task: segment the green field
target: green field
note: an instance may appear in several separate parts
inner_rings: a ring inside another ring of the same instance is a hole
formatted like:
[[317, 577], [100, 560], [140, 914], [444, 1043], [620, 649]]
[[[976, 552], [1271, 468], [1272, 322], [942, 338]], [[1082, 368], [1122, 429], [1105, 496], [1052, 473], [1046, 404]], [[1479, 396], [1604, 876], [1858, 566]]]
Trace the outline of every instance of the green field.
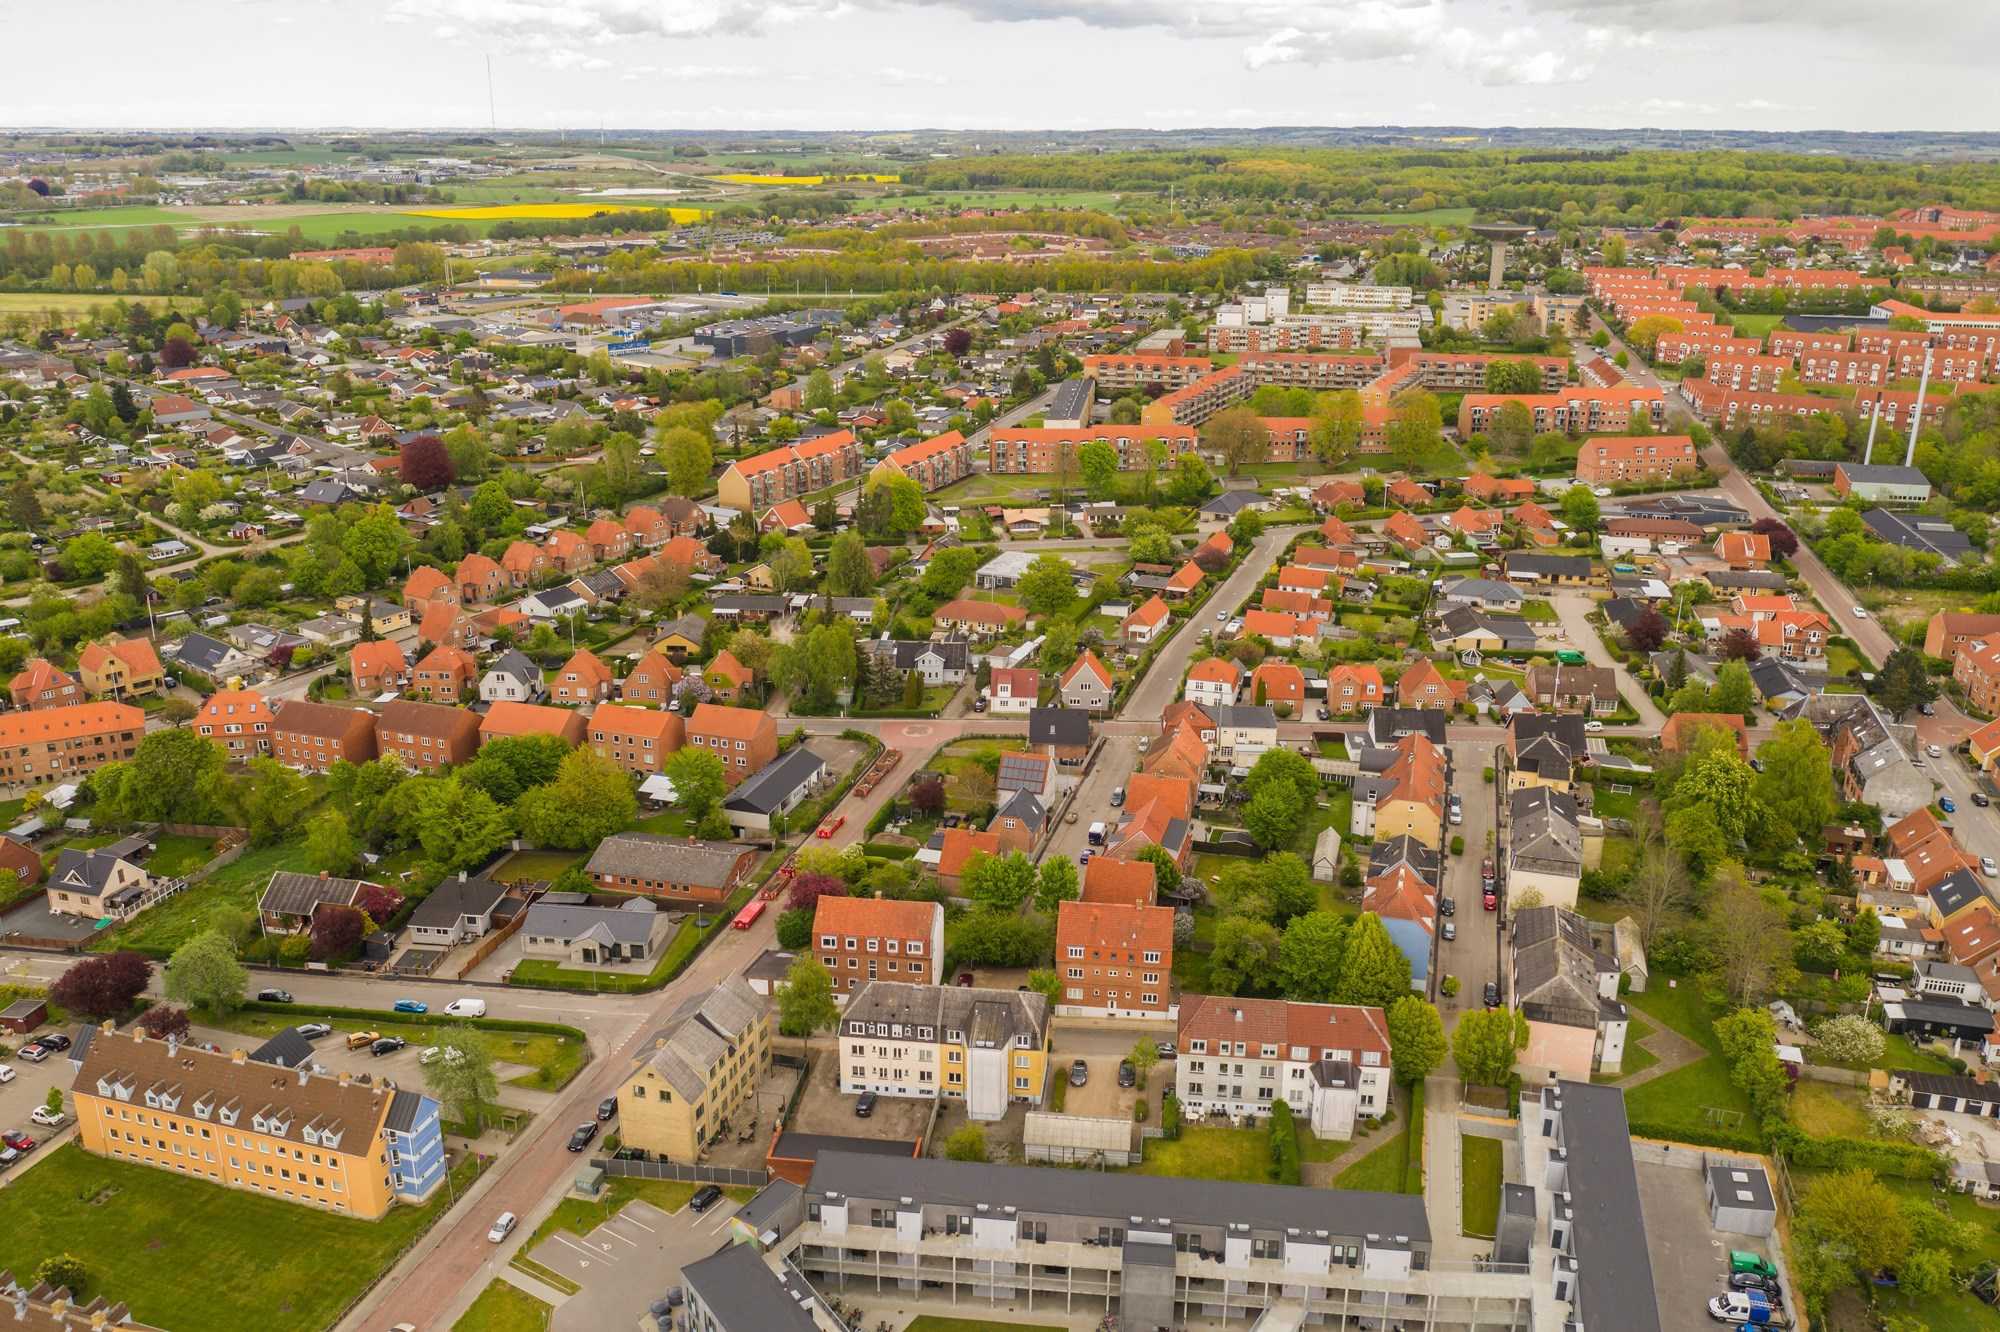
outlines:
[[1712, 1122], [1708, 1110], [1729, 1112], [1737, 1131], [1754, 1133], [1748, 1099], [1730, 1079], [1713, 1030], [1713, 1021], [1723, 1013], [1708, 1003], [1695, 985], [1684, 981], [1675, 989], [1658, 988], [1625, 996], [1628, 1005], [1704, 1047], [1709, 1056], [1632, 1089], [1625, 1097], [1629, 1119], [1675, 1136], [1715, 1132], [1721, 1125]]
[[251, 914], [274, 872], [285, 870], [308, 872], [303, 844], [291, 843], [253, 850], [174, 897], [146, 911], [127, 924], [102, 933], [92, 946], [101, 952], [127, 948], [164, 957], [181, 943], [215, 925], [230, 929], [247, 913]]
[[539, 1332], [549, 1326], [552, 1308], [503, 1279], [494, 1279], [453, 1326], [453, 1332]]
[[1727, 322], [1742, 336], [1763, 338], [1783, 322], [1785, 316], [1778, 314], [1766, 314], [1734, 313], [1727, 316]]
[[201, 302], [189, 297], [127, 296], [112, 294], [52, 292], [48, 293], [22, 292], [0, 293], [0, 317], [15, 311], [37, 315], [49, 310], [56, 310], [70, 316], [80, 315], [94, 308], [123, 301], [129, 304], [145, 304], [157, 312], [171, 305], [177, 310], [194, 310]]
[[1503, 1180], [1503, 1146], [1497, 1139], [1461, 1134], [1461, 1231], [1468, 1236], [1489, 1238], [1497, 1234], [1497, 1220]]
[[207, 229], [237, 230], [284, 236], [295, 227], [306, 240], [329, 244], [345, 234], [367, 237], [414, 229], [458, 225], [483, 236], [493, 228], [494, 219], [447, 220], [391, 210], [308, 213], [292, 216], [262, 216], [247, 212], [242, 218], [224, 222], [201, 217], [186, 209], [135, 206], [32, 215], [32, 221], [21, 217], [20, 233], [31, 234], [67, 230], [99, 230], [168, 225], [183, 231]]
[[336, 1035], [367, 1030], [386, 1036], [400, 1036], [413, 1046], [427, 1046], [437, 1041], [440, 1033], [462, 1025], [471, 1026], [495, 1062], [528, 1066], [532, 1071], [509, 1079], [507, 1085], [553, 1092], [568, 1084], [587, 1059], [588, 1051], [586, 1042], [547, 1032], [517, 1031], [484, 1027], [476, 1022], [465, 1023], [444, 1016], [412, 1015], [408, 1018], [388, 1012], [364, 1018], [315, 1014], [307, 1004], [238, 1010], [220, 1023], [206, 1023], [246, 1035], [268, 1038], [300, 1022], [317, 1018], [333, 1027]]
[[121, 227], [161, 225], [182, 225], [187, 219], [187, 214], [177, 209], [146, 205], [123, 205], [97, 208], [54, 209], [31, 213], [7, 214], [7, 220], [16, 223], [24, 230]]
[[[987, 208], [1069, 208], [1111, 210], [1130, 195], [1106, 191], [983, 190], [956, 191], [918, 191], [859, 196], [858, 206], [867, 209], [883, 207], [916, 209]], [[841, 183], [840, 188], [855, 188], [854, 183]]]
[[1396, 1133], [1381, 1145], [1344, 1169], [1335, 1177], [1334, 1187], [1344, 1190], [1397, 1193], [1402, 1191], [1408, 1162], [1408, 1142], [1406, 1129]]
[[[0, 1228], [0, 1268], [26, 1273], [52, 1254], [69, 1252], [85, 1259], [90, 1275], [84, 1297], [99, 1295], [129, 1304], [135, 1319], [163, 1328], [322, 1328], [330, 1325], [449, 1204], [453, 1191], [441, 1189], [422, 1207], [397, 1205], [378, 1221], [346, 1217], [149, 1167], [97, 1157], [72, 1144], [53, 1149], [38, 1164], [11, 1172], [6, 1192], [8, 1223]], [[477, 1172], [473, 1162], [453, 1167], [460, 1196]]]
[[1407, 212], [1387, 212], [1341, 215], [1339, 220], [1420, 226], [1463, 227], [1472, 223], [1475, 209], [1467, 207]]

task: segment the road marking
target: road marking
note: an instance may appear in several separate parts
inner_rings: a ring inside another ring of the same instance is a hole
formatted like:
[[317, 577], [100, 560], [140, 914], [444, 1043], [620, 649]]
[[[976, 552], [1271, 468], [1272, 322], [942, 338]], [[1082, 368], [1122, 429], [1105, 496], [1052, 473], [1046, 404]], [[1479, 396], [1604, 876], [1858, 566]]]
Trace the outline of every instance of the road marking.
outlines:
[[721, 1218], [719, 1222], [714, 1226], [710, 1227], [707, 1233], [712, 1235], [728, 1225], [733, 1218], [734, 1214], [732, 1213]]
[[608, 1224], [603, 1228], [603, 1232], [636, 1248], [640, 1246], [638, 1242], [613, 1229]]
[[[598, 1256], [596, 1252], [577, 1243], [558, 1230], [552, 1234], [553, 1238], [584, 1257], [586, 1267], [589, 1260]], [[616, 1262], [615, 1258], [606, 1260]]]
[[650, 1234], [658, 1234], [653, 1228], [646, 1225], [630, 1215], [632, 1208], [628, 1206], [625, 1213], [621, 1215], [621, 1219], [646, 1231]]

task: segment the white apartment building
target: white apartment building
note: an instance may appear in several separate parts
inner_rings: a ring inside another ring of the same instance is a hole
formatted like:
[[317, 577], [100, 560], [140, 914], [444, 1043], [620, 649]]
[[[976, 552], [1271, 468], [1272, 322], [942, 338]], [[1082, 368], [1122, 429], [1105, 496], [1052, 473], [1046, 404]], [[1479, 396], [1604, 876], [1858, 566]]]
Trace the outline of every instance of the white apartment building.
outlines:
[[1390, 1048], [1385, 1016], [1379, 1008], [1184, 994], [1176, 1039], [1176, 1093], [1187, 1116], [1195, 1118], [1220, 1111], [1235, 1121], [1266, 1116], [1280, 1098], [1320, 1138], [1351, 1139], [1357, 1118], [1378, 1115], [1388, 1108], [1391, 1081]]
[[1309, 284], [1305, 290], [1305, 306], [1313, 308], [1347, 310], [1371, 310], [1382, 311], [1407, 309], [1413, 302], [1413, 290], [1407, 287], [1325, 282]]
[[1042, 1103], [1046, 1080], [1049, 1033], [1048, 1000], [1034, 992], [876, 981], [865, 985], [848, 1000], [839, 1025], [840, 1089], [845, 1094], [871, 1092], [886, 1096], [963, 1099], [970, 1120], [990, 1121], [1002, 1118], [1012, 1102]]

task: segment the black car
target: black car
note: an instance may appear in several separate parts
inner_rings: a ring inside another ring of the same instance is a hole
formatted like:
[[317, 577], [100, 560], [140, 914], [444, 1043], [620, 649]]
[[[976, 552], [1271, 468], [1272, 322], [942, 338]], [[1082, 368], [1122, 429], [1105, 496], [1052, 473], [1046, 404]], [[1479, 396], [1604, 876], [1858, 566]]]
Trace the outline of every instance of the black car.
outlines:
[[379, 1057], [393, 1053], [406, 1047], [408, 1043], [406, 1039], [396, 1036], [389, 1036], [378, 1039], [371, 1044], [370, 1049], [372, 1056]]
[[1089, 1073], [1087, 1062], [1080, 1058], [1073, 1061], [1068, 1074], [1069, 1085], [1073, 1087], [1079, 1087], [1087, 1085]]
[[618, 1099], [614, 1096], [605, 1098], [599, 1104], [596, 1114], [597, 1120], [601, 1122], [611, 1120], [618, 1112]]
[[1118, 1070], [1117, 1077], [1118, 1086], [1127, 1088], [1136, 1086], [1136, 1068], [1130, 1060], [1121, 1060]]
[[294, 996], [288, 991], [276, 988], [267, 988], [259, 991], [256, 996], [258, 1001], [285, 1004], [294, 1003]]
[[1438, 914], [1448, 917], [1455, 915], [1455, 901], [1447, 896], [1439, 898], [1437, 905]]
[[45, 1050], [51, 1053], [66, 1051], [72, 1047], [72, 1040], [69, 1036], [59, 1033], [49, 1033], [37, 1038], [37, 1043]]
[[870, 1118], [876, 1103], [876, 1094], [870, 1091], [864, 1091], [858, 1098], [855, 1105], [854, 1113], [857, 1118]]
[[573, 1132], [567, 1144], [567, 1150], [575, 1154], [586, 1150], [594, 1140], [599, 1130], [598, 1124], [593, 1121], [578, 1126]]
[[1991, 802], [1990, 798], [1984, 793], [1979, 791], [1974, 791], [1970, 797], [1974, 805], [1980, 807], [1986, 807], [1990, 806]]
[[1774, 1300], [1782, 1299], [1778, 1281], [1757, 1273], [1747, 1272], [1735, 1272], [1729, 1276], [1729, 1285], [1733, 1290], [1763, 1292]]
[[1483, 996], [1485, 1007], [1490, 1008], [1497, 1008], [1500, 1004], [1500, 993], [1497, 982], [1490, 981], [1485, 983]]
[[702, 1213], [722, 1197], [721, 1189], [717, 1185], [709, 1184], [697, 1191], [690, 1200], [689, 1207], [696, 1214]]

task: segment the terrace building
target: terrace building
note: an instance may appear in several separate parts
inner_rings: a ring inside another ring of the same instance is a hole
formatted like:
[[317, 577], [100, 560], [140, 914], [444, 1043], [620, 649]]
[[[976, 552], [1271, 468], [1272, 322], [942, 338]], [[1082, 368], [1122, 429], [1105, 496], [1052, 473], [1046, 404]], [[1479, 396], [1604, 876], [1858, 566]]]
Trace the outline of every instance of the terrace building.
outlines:
[[822, 895], [816, 907], [813, 926], [815, 954], [832, 977], [836, 998], [844, 1001], [863, 986], [879, 979], [912, 984], [940, 984], [943, 953], [943, 908], [938, 903]]
[[1181, 1005], [1176, 1041], [1175, 1090], [1187, 1115], [1227, 1114], [1233, 1121], [1268, 1116], [1272, 1103], [1282, 1098], [1318, 1138], [1351, 1138], [1356, 1118], [1380, 1115], [1390, 1102], [1390, 1043], [1384, 1014], [1380, 1008], [1196, 995], [1187, 995]]
[[792, 500], [861, 476], [863, 461], [861, 446], [851, 432], [841, 431], [806, 442], [786, 445], [730, 464], [718, 481], [717, 504], [757, 514], [785, 500]]
[[839, 1078], [843, 1095], [871, 1091], [885, 1096], [962, 1099], [972, 1121], [993, 1121], [1004, 1116], [1010, 1103], [1042, 1104], [1047, 1077], [1050, 1017], [1046, 1000], [1040, 993], [886, 981], [871, 982], [849, 997], [838, 1031]]
[[0, 785], [36, 785], [67, 780], [87, 774], [108, 762], [132, 759], [144, 734], [145, 714], [136, 706], [121, 703], [101, 702], [65, 707], [0, 715]]

